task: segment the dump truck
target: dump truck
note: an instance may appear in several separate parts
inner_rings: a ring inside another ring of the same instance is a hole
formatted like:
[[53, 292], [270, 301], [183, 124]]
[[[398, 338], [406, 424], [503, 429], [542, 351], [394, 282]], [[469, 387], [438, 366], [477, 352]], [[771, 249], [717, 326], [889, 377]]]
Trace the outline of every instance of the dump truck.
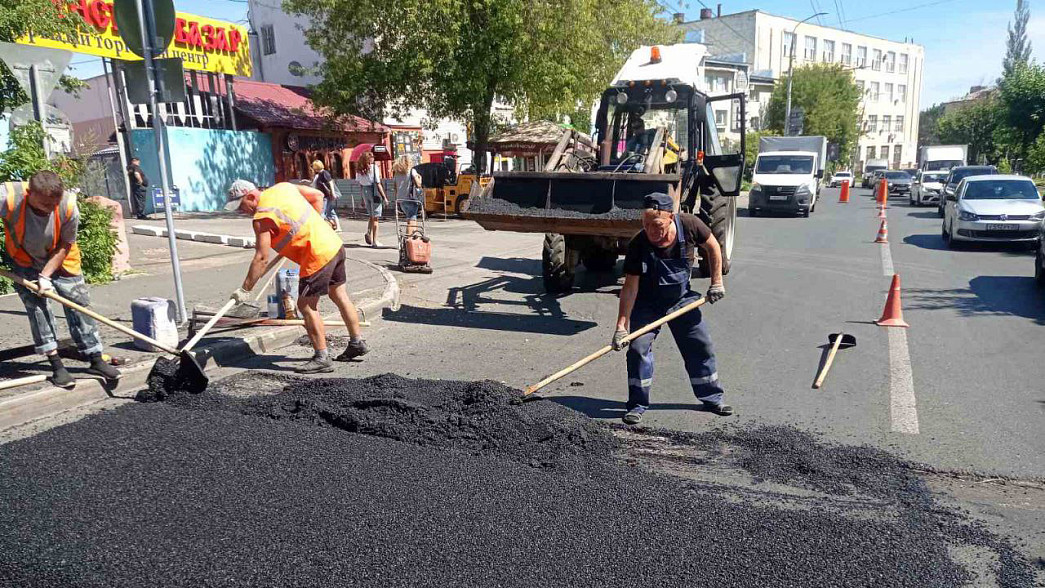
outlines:
[[[673, 45], [640, 47], [633, 52], [601, 97], [596, 118], [593, 152], [588, 152], [573, 129], [566, 129], [541, 172], [495, 172], [491, 181], [463, 215], [488, 230], [543, 233], [542, 274], [546, 291], [557, 294], [571, 290], [579, 263], [593, 271], [612, 271], [631, 238], [640, 230], [644, 196], [658, 192], [669, 194], [675, 202], [675, 211], [692, 212], [705, 220], [722, 246], [724, 272], [729, 272], [734, 248], [737, 212], [736, 198], [739, 194], [744, 167], [745, 95], [741, 93], [710, 97], [706, 90], [704, 63], [709, 54], [706, 45], [687, 43]], [[731, 143], [736, 153], [724, 153], [719, 127], [732, 119], [739, 137]], [[707, 261], [697, 259], [700, 274], [708, 275]]]

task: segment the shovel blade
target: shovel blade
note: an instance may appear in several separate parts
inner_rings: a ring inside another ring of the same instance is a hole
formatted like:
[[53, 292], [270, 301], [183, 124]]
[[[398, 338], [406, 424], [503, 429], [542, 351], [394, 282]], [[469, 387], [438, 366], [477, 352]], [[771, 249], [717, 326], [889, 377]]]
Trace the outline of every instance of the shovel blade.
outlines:
[[203, 367], [194, 355], [190, 351], [183, 350], [180, 354], [179, 378], [184, 389], [192, 393], [200, 393], [204, 391], [209, 384], [209, 378], [206, 374]]
[[833, 345], [840, 336], [842, 341], [839, 344], [839, 349], [844, 349], [856, 346], [856, 340], [854, 335], [841, 333], [833, 333], [829, 335], [829, 343]]

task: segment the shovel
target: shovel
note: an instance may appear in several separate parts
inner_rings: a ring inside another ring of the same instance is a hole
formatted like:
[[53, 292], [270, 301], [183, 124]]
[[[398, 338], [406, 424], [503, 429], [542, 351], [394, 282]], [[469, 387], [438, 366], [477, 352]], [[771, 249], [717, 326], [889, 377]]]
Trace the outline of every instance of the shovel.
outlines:
[[829, 341], [832, 345], [826, 361], [815, 381], [812, 387], [814, 389], [820, 388], [832, 364], [836, 354], [839, 349], [855, 347], [856, 343], [855, 336], [849, 334], [837, 333], [833, 333], [829, 335]]

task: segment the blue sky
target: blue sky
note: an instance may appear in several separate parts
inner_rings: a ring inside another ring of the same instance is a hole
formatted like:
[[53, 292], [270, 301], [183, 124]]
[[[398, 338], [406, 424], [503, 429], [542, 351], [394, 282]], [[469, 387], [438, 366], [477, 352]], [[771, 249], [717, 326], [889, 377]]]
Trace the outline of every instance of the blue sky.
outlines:
[[[801, 19], [817, 12], [828, 12], [820, 19], [825, 26], [839, 26], [841, 22], [847, 30], [895, 40], [911, 37], [926, 48], [926, 65], [923, 83], [922, 108], [961, 96], [973, 85], [991, 83], [999, 75], [1005, 50], [1006, 31], [1016, 0], [839, 0], [728, 0], [722, 2], [723, 13], [757, 9], [775, 14]], [[247, 8], [246, 0], [175, 0], [178, 10], [231, 21], [245, 21]], [[1034, 57], [1040, 59], [1045, 53], [1045, 1], [1038, 3], [1032, 1], [1029, 33], [1034, 49]], [[661, 4], [675, 11], [686, 12], [688, 21], [698, 19], [701, 0], [660, 0]], [[86, 56], [75, 56], [74, 75], [86, 77], [101, 74], [100, 60]], [[717, 0], [702, 0], [714, 10]]]

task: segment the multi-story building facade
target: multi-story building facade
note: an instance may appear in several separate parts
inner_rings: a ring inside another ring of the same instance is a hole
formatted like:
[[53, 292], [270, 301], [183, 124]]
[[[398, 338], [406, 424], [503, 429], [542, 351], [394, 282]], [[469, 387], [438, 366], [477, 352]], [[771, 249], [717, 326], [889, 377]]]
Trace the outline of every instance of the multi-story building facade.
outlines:
[[[858, 150], [849, 159], [860, 170], [868, 159], [887, 159], [894, 168], [913, 167], [917, 156], [918, 116], [924, 64], [924, 48], [911, 42], [896, 42], [839, 29], [770, 14], [757, 10], [717, 16], [705, 8], [699, 20], [680, 24], [689, 38], [709, 45], [714, 55], [742, 55], [749, 66], [751, 80], [786, 81], [794, 46], [793, 66], [797, 68], [814, 63], [837, 63], [853, 71], [854, 79], [862, 94], [860, 105], [861, 133]], [[748, 109], [748, 127], [758, 128], [770, 95], [765, 86], [752, 84]]]

